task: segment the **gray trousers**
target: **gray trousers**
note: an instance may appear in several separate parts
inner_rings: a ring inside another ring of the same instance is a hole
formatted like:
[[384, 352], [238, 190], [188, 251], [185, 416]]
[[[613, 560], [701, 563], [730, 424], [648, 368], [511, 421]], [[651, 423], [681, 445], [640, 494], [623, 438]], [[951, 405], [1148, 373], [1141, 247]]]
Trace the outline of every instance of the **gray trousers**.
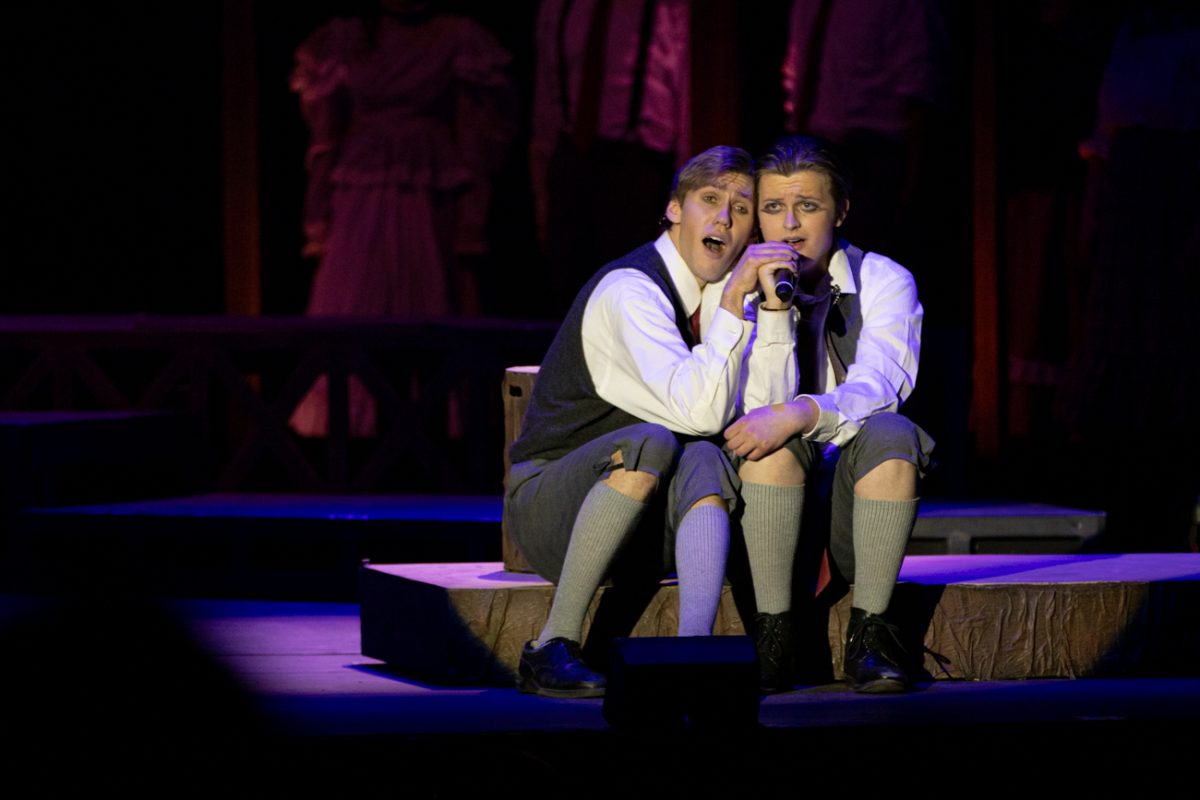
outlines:
[[[806, 474], [806, 488], [799, 561], [806, 573], [828, 543], [832, 568], [848, 583], [853, 583], [855, 574], [855, 557], [852, 543], [854, 484], [873, 469], [888, 460], [899, 459], [914, 464], [923, 476], [932, 463], [930, 455], [935, 443], [926, 432], [906, 417], [890, 411], [871, 416], [852, 440], [843, 447], [817, 443], [794, 437], [785, 445], [795, 456]], [[739, 468], [745, 459], [731, 455], [735, 468]], [[803, 582], [798, 574], [796, 584]]]
[[[854, 438], [842, 448], [822, 446], [809, 442], [807, 462], [802, 458], [800, 462], [808, 477], [808, 485], [816, 489], [819, 506], [811, 511], [818, 515], [828, 513], [829, 549], [832, 568], [848, 583], [854, 583], [855, 559], [852, 535], [854, 484], [873, 469], [888, 460], [899, 459], [915, 465], [922, 477], [929, 468], [934, 441], [924, 430], [907, 418], [897, 413], [887, 412], [870, 417]], [[811, 508], [806, 497], [806, 517]]]
[[505, 496], [504, 513], [507, 529], [525, 558], [537, 573], [556, 584], [560, 576], [576, 517], [589, 490], [618, 467], [612, 455], [620, 451], [623, 469], [647, 472], [659, 478], [657, 493], [637, 532], [637, 537], [659, 537], [662, 546], [646, 547], [647, 542], [639, 542], [636, 551], [655, 561], [653, 570], [664, 574], [673, 570], [674, 535], [684, 515], [699, 500], [712, 494], [724, 498], [731, 511], [736, 507], [740, 483], [728, 459], [714, 442], [676, 434], [656, 423], [639, 423], [603, 435], [556, 460], [535, 459], [511, 465]]

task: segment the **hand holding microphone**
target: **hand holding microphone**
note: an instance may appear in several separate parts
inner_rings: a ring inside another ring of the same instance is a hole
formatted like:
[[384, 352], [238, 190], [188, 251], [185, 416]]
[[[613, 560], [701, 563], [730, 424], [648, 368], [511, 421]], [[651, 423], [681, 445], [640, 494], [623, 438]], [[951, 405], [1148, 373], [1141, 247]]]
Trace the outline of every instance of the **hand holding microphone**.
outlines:
[[777, 268], [773, 273], [774, 291], [775, 296], [781, 303], [795, 303], [797, 292], [804, 293], [804, 287], [812, 283], [816, 273], [816, 264], [789, 244], [790, 254], [790, 266]]
[[773, 274], [774, 284], [774, 294], [779, 301], [786, 303], [792, 302], [797, 290], [800, 270], [811, 264], [810, 260], [792, 248], [791, 267], [782, 267], [775, 270]]
[[[829, 293], [829, 278], [827, 270], [818, 262], [802, 254], [789, 244], [781, 242], [770, 242], [752, 246], [765, 249], [760, 252], [767, 263], [763, 264], [760, 279], [764, 288], [768, 285], [766, 275], [770, 275], [773, 291], [767, 291], [764, 300], [796, 305], [810, 304], [819, 296], [823, 297]], [[785, 263], [789, 266], [778, 266]], [[774, 301], [770, 296], [773, 292]]]
[[795, 273], [791, 270], [787, 268], [778, 268], [774, 274], [774, 280], [775, 284], [774, 291], [777, 298], [782, 302], [786, 303], [791, 301], [795, 292]]
[[747, 297], [752, 294], [762, 297], [761, 309], [779, 311], [788, 307], [786, 301], [779, 299], [782, 295], [777, 294], [776, 282], [781, 279], [791, 284], [794, 290], [797, 285], [793, 270], [798, 258], [802, 258], [790, 244], [777, 241], [752, 243], [747, 247], [734, 267], [726, 283], [721, 302], [724, 307], [736, 316], [741, 317]]
[[816, 261], [797, 253], [794, 270], [780, 269], [774, 275], [776, 286], [775, 294], [780, 301], [789, 302], [798, 307], [804, 307], [821, 302], [830, 294], [831, 280], [828, 271]]

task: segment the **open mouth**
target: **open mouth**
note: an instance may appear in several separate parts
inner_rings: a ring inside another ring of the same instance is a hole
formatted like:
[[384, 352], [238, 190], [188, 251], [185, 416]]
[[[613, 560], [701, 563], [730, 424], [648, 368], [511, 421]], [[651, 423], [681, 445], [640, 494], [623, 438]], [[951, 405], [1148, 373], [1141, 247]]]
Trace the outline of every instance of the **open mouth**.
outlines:
[[726, 246], [726, 242], [716, 237], [710, 236], [705, 236], [702, 240], [703, 245], [711, 252], [718, 255], [722, 253]]
[[799, 237], [792, 237], [781, 240], [785, 243], [791, 246], [796, 249], [799, 249], [804, 243], [806, 239]]

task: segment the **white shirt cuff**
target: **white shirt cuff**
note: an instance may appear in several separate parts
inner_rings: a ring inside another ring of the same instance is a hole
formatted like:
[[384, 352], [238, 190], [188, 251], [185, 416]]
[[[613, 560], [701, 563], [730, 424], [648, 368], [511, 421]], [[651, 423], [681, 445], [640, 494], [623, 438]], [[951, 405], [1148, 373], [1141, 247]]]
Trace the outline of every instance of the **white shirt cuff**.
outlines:
[[830, 395], [811, 395], [805, 394], [797, 397], [806, 397], [812, 400], [819, 408], [818, 420], [815, 426], [810, 432], [803, 434], [803, 439], [821, 442], [830, 441], [836, 432], [839, 418], [839, 413]]
[[760, 343], [779, 344], [794, 344], [794, 334], [796, 322], [796, 317], [793, 308], [778, 310], [764, 309], [761, 305], [756, 309], [758, 331], [757, 338]]
[[732, 353], [741, 343], [746, 342], [753, 328], [753, 324], [744, 320], [740, 320], [726, 309], [718, 307], [715, 312], [710, 326], [705, 335], [705, 342], [721, 348], [723, 352]]

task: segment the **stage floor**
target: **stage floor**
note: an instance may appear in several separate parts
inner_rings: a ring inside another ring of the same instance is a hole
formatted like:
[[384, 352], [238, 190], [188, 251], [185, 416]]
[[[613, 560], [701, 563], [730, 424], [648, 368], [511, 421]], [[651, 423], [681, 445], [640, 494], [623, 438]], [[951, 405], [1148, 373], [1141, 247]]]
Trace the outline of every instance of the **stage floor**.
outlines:
[[[261, 703], [263, 709], [289, 731], [318, 736], [516, 732], [590, 729], [606, 730], [599, 700], [558, 700], [526, 695], [509, 688], [434, 686], [395, 674], [384, 663], [360, 655], [358, 605], [192, 600], [171, 604], [205, 646]], [[1190, 678], [1092, 679], [973, 682], [944, 680], [925, 683], [909, 694], [883, 697], [858, 695], [839, 684], [808, 687], [762, 699], [760, 722], [767, 727], [824, 727], [1144, 720], [1193, 720], [1200, 723], [1200, 677]]]
[[[434, 686], [391, 673], [385, 665], [360, 654], [358, 604], [175, 599], [154, 606], [105, 602], [75, 626], [50, 622], [43, 637], [11, 637], [4, 693], [18, 708], [3, 721], [18, 744], [10, 753], [20, 775], [34, 775], [53, 797], [100, 785], [116, 786], [128, 796], [359, 796], [390, 796], [418, 788], [422, 797], [527, 796], [519, 787], [533, 775], [568, 783], [584, 775], [588, 786], [570, 796], [665, 796], [674, 790], [733, 791], [796, 785], [839, 787], [855, 769], [869, 770], [869, 780], [933, 781], [944, 790], [1020, 788], [1023, 796], [1039, 796], [1038, 789], [1110, 788], [1114, 778], [1153, 770], [1158, 777], [1191, 779], [1200, 723], [1200, 677], [972, 682], [940, 679], [901, 696], [861, 696], [836, 683], [763, 698], [756, 731], [618, 733], [606, 727], [600, 700], [556, 700], [522, 694], [511, 688]], [[45, 609], [45, 599], [0, 598], [0, 620], [7, 635]]]

